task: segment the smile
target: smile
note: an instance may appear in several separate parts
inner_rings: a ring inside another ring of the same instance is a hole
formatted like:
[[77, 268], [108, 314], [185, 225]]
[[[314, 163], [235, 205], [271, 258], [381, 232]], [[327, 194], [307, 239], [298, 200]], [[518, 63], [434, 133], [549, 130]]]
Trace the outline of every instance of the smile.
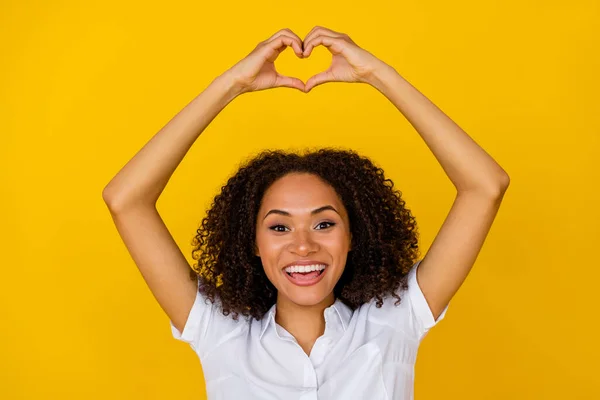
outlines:
[[[298, 286], [309, 286], [313, 285], [317, 283], [322, 279], [325, 274], [328, 267], [324, 266], [322, 266], [315, 268], [308, 268], [309, 271], [297, 272], [287, 272], [288, 268], [284, 269], [283, 272], [290, 281], [294, 284]], [[296, 266], [291, 268], [297, 268]]]

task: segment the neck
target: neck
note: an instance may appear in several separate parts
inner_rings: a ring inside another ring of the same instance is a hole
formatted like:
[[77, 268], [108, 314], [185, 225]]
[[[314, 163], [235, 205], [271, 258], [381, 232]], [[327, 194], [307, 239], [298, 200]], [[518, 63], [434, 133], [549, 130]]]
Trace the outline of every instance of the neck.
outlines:
[[333, 293], [330, 293], [324, 300], [317, 304], [309, 306], [304, 306], [296, 304], [282, 296], [278, 295], [276, 307], [275, 321], [296, 338], [298, 342], [313, 342], [324, 333], [325, 327], [324, 310], [333, 304], [335, 300]]

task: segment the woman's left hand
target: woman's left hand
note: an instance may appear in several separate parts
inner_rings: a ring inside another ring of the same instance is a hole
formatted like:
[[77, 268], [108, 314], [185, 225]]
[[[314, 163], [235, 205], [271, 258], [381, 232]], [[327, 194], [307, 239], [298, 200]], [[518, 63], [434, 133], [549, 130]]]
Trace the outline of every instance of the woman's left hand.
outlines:
[[327, 70], [311, 77], [305, 84], [305, 92], [309, 92], [315, 86], [328, 82], [348, 82], [369, 83], [375, 70], [385, 63], [372, 54], [358, 46], [348, 35], [317, 26], [310, 31], [303, 42], [303, 55], [306, 59], [317, 45], [321, 45], [326, 46], [333, 55], [331, 65]]

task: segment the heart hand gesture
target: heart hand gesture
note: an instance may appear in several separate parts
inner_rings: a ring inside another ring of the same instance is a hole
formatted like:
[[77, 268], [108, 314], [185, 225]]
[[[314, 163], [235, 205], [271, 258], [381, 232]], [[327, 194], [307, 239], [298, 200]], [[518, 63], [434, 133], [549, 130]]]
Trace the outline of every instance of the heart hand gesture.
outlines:
[[[303, 42], [295, 33], [288, 29], [281, 30], [268, 39], [258, 44], [256, 48], [247, 56], [227, 71], [233, 82], [236, 90], [239, 94], [271, 88], [282, 87], [288, 87], [297, 89], [306, 93], [316, 86], [328, 82], [350, 82], [369, 83], [375, 69], [384, 63], [372, 54], [358, 46], [348, 35], [340, 33], [321, 27], [315, 27], [309, 33]], [[306, 84], [297, 78], [285, 76], [278, 73], [275, 68], [274, 63], [280, 53], [288, 47], [292, 47], [298, 58], [305, 58], [309, 56], [314, 48], [320, 45], [326, 46], [333, 56], [331, 66], [325, 71], [317, 74], [310, 78]]]

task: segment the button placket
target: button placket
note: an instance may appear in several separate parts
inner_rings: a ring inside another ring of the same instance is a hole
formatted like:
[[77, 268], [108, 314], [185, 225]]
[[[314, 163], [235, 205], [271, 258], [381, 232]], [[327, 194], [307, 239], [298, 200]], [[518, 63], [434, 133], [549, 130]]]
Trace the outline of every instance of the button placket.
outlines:
[[323, 335], [317, 339], [310, 354], [310, 359], [314, 368], [322, 363], [324, 359], [330, 348], [332, 341], [331, 336], [334, 329], [330, 320], [330, 315], [333, 310], [331, 309], [326, 309], [324, 314], [325, 322], [325, 330]]
[[308, 356], [307, 355], [306, 360], [306, 361], [304, 365], [304, 387], [309, 388], [316, 388], [317, 386], [317, 381], [316, 372], [311, 362], [308, 358]]

